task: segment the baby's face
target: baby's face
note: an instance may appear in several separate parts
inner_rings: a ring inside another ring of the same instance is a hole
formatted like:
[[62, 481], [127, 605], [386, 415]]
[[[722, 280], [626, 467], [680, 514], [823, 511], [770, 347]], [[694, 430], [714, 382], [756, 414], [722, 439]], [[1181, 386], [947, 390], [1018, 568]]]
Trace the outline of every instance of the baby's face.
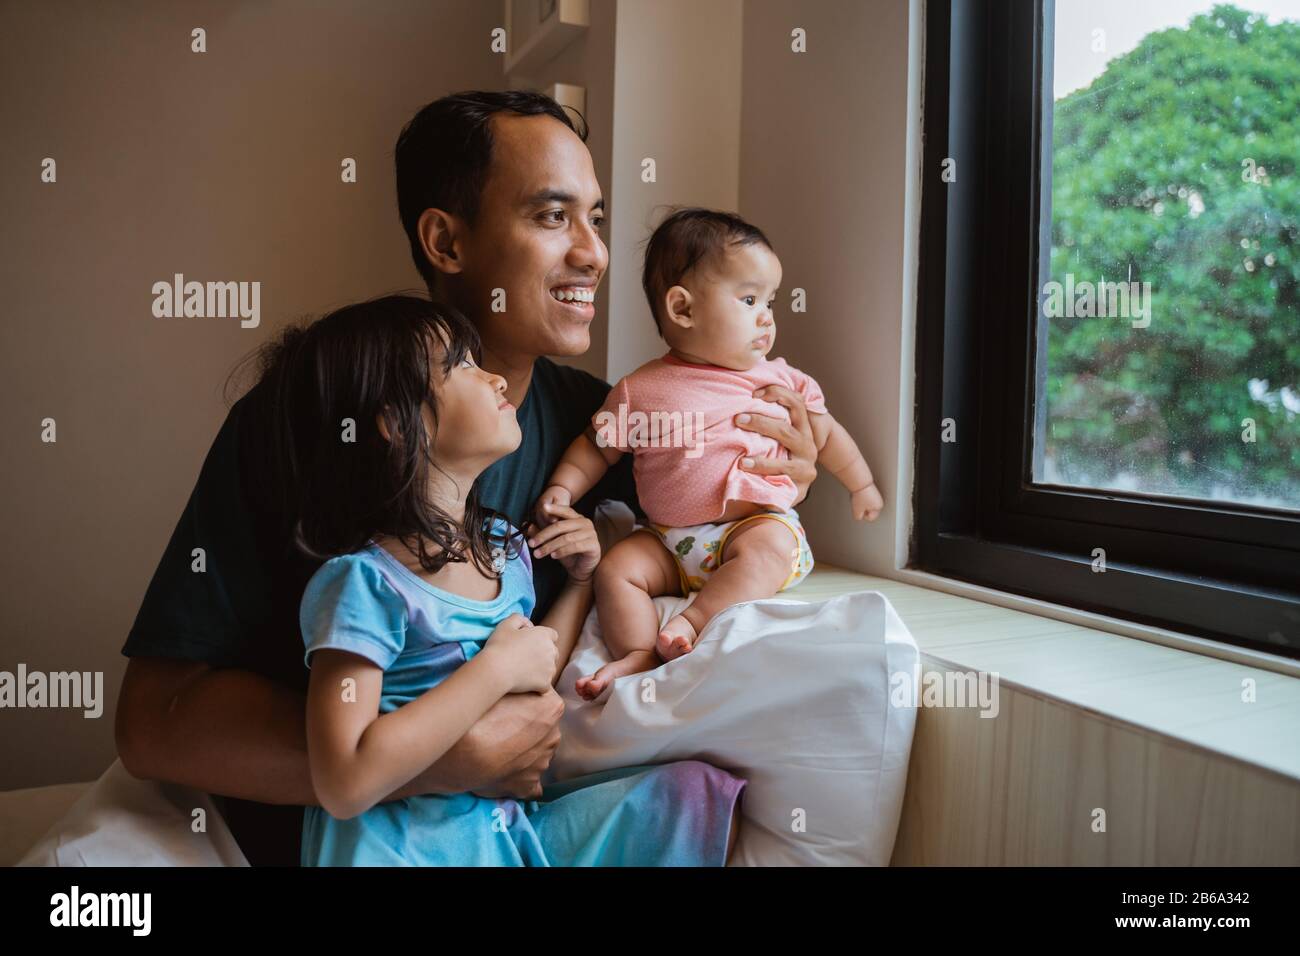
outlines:
[[731, 245], [724, 259], [699, 269], [684, 285], [691, 293], [692, 326], [679, 332], [682, 350], [710, 364], [745, 371], [758, 364], [773, 348], [776, 331], [772, 308], [782, 276], [781, 262], [772, 251], [760, 243], [741, 246]]

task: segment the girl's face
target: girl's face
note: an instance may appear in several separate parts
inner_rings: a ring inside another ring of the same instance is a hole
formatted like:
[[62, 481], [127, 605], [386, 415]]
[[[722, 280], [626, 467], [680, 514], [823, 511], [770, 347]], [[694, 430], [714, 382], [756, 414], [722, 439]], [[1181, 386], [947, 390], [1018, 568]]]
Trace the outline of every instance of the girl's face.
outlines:
[[739, 370], [748, 370], [761, 362], [774, 346], [776, 331], [773, 310], [776, 291], [782, 279], [781, 263], [774, 253], [760, 243], [731, 248], [717, 266], [703, 268], [683, 284], [691, 295], [689, 324], [666, 332], [670, 344], [717, 366]]
[[469, 354], [440, 381], [441, 365], [445, 351], [440, 343], [431, 363], [434, 369], [432, 388], [438, 413], [436, 431], [431, 411], [426, 407], [424, 411], [426, 432], [433, 436], [433, 457], [442, 469], [477, 475], [494, 462], [515, 450], [521, 442], [521, 433], [516, 417], [516, 408], [505, 399], [506, 380], [477, 366]]

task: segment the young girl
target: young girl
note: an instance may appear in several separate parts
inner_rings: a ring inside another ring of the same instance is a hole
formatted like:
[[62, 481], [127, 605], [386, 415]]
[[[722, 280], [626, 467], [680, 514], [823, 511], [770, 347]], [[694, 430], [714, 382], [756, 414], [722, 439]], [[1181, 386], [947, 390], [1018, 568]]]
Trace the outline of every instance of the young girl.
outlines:
[[[616, 678], [644, 671], [689, 652], [710, 619], [732, 604], [771, 596], [802, 581], [814, 564], [804, 531], [793, 506], [797, 488], [787, 475], [759, 475], [741, 468], [746, 459], [784, 455], [776, 441], [735, 425], [736, 415], [752, 412], [789, 418], [783, 406], [753, 397], [758, 389], [777, 384], [803, 396], [821, 463], [849, 490], [853, 518], [874, 521], [884, 503], [854, 439], [829, 415], [821, 390], [812, 378], [778, 358], [768, 361], [776, 330], [771, 308], [781, 280], [781, 265], [763, 232], [733, 214], [689, 207], [671, 215], [654, 231], [646, 250], [642, 282], [658, 328], [670, 349], [617, 383], [588, 429], [568, 447], [539, 502], [538, 522], [550, 522], [549, 509], [580, 499], [621, 455], [631, 452], [638, 496], [649, 522], [611, 549], [596, 573], [596, 600], [602, 632], [614, 659], [575, 685], [580, 697], [594, 700]], [[699, 592], [690, 605], [660, 628], [652, 597]]]
[[741, 780], [714, 768], [685, 817], [662, 813], [662, 801], [679, 797], [685, 763], [612, 772], [555, 787], [550, 802], [482, 798], [470, 793], [386, 799], [435, 762], [505, 694], [547, 691], [567, 660], [588, 607], [599, 547], [591, 522], [567, 506], [552, 511], [553, 523], [536, 535], [537, 553], [562, 562], [569, 582], [540, 627], [529, 623], [534, 604], [529, 551], [517, 528], [477, 500], [475, 481], [488, 465], [517, 448], [521, 435], [503, 378], [476, 366], [476, 331], [453, 310], [416, 297], [393, 296], [340, 309], [305, 329], [291, 329], [265, 354], [262, 383], [271, 411], [272, 453], [292, 489], [295, 545], [323, 562], [302, 595], [300, 619], [310, 673], [307, 726], [310, 767], [320, 806], [305, 807], [301, 863], [311, 865], [441, 865], [724, 864]]

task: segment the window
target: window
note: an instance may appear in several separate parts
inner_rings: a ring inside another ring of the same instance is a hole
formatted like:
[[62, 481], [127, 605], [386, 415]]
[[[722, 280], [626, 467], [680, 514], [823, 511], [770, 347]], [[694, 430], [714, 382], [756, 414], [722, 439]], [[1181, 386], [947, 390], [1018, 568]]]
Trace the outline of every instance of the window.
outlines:
[[1300, 0], [1272, 0], [1269, 15], [1193, 0], [1117, 5], [1088, 0], [1057, 0], [1051, 42], [1051, 124], [1044, 124], [1044, 152], [1051, 183], [1049, 245], [1039, 251], [1046, 274], [1039, 330], [1046, 347], [1038, 358], [1033, 469], [1034, 482], [1300, 510], [1300, 265], [1300, 179], [1294, 175], [1300, 131]]
[[1300, 658], [1300, 26], [1300, 0], [1259, 0], [1251, 10], [1193, 0], [1133, 3], [1110, 0], [940, 0], [927, 5], [924, 156], [918, 340], [917, 491], [912, 566], [999, 588]]

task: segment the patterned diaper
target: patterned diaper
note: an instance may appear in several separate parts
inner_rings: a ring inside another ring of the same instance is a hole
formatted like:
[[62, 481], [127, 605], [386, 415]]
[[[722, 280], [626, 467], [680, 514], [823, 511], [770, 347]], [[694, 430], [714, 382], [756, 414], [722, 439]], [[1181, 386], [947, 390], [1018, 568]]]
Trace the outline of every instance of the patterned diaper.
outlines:
[[653, 523], [637, 525], [655, 533], [674, 557], [678, 569], [683, 594], [701, 590], [718, 566], [727, 538], [740, 526], [758, 520], [776, 520], [787, 526], [792, 533], [790, 575], [777, 591], [782, 591], [802, 581], [812, 569], [814, 563], [805, 532], [796, 512], [791, 509], [784, 511], [770, 511], [719, 524], [707, 524], [677, 528]]

